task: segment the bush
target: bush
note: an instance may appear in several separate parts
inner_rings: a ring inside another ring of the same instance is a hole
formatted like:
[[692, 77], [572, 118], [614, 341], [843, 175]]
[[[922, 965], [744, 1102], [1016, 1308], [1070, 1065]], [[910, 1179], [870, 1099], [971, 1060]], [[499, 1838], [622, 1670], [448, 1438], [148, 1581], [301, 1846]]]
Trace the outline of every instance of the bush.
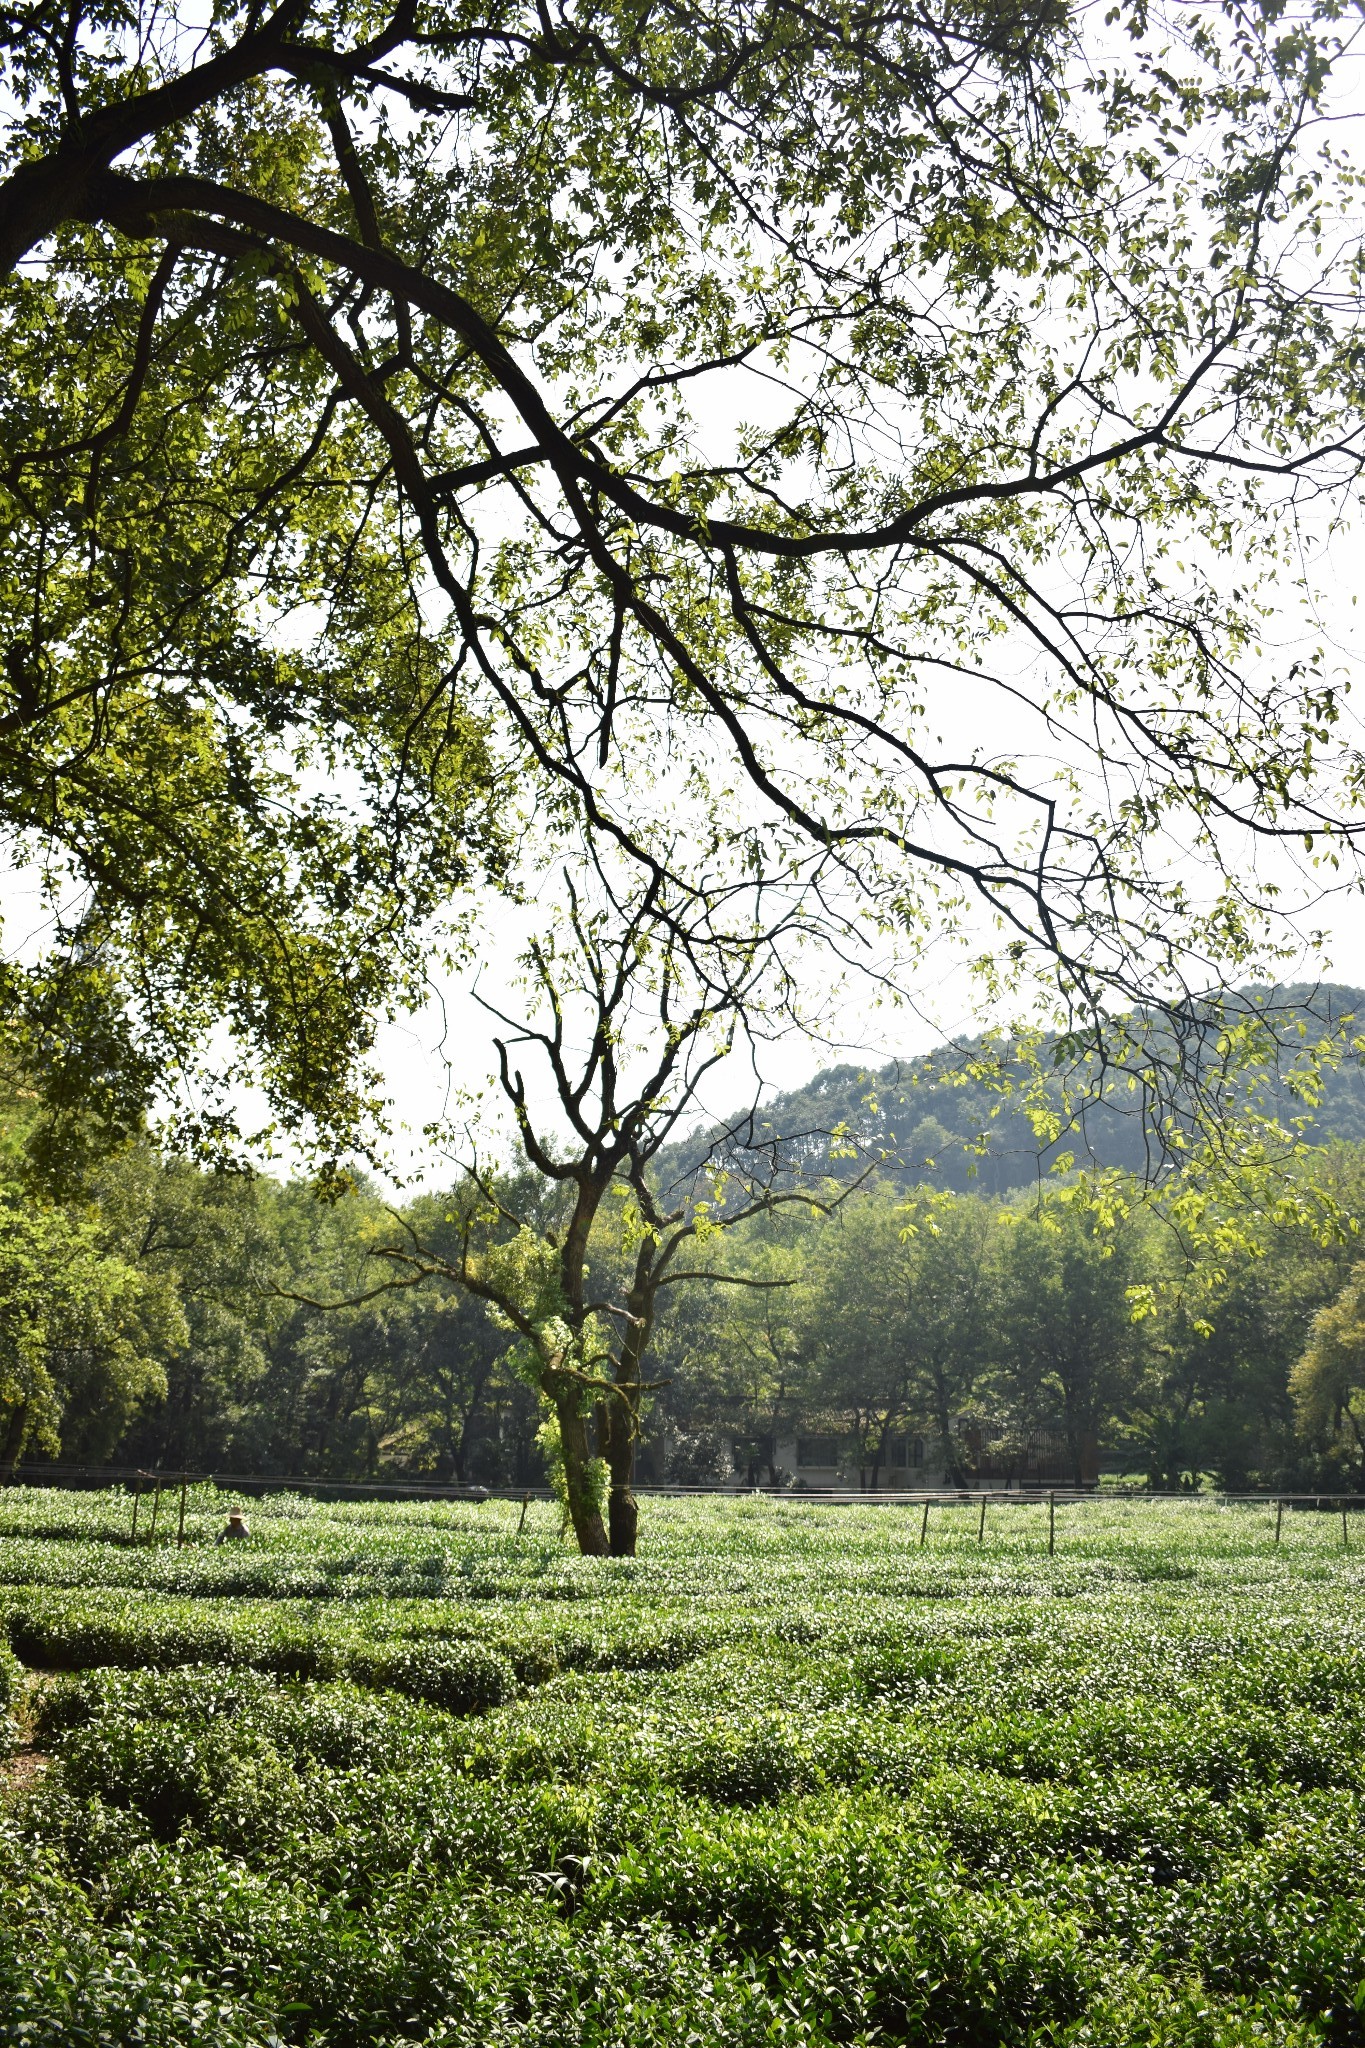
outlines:
[[720, 1804], [751, 1806], [774, 1801], [811, 1784], [811, 1765], [788, 1729], [774, 1721], [746, 1727], [726, 1726], [685, 1740], [663, 1765], [666, 1779], [686, 1793]]
[[21, 2048], [78, 2048], [78, 2044], [125, 2044], [133, 2048], [269, 2048], [279, 2040], [272, 2015], [236, 1990], [208, 1984], [176, 1948], [138, 1927], [104, 1929], [95, 1922], [84, 1894], [61, 1870], [51, 1852], [23, 1837], [13, 1823], [0, 1820], [0, 2038]]
[[[1265, 1512], [1095, 1502], [1072, 1552], [1049, 1559], [1033, 1503], [979, 1548], [970, 1514], [957, 1547], [947, 1509], [922, 1553], [917, 1516], [744, 1499], [654, 1505], [649, 1552], [630, 1562], [580, 1561], [514, 1533], [518, 1509], [489, 1503], [482, 1537], [451, 1534], [462, 1507], [327, 1509], [284, 1520], [256, 1559], [271, 1598], [226, 1597], [217, 1558], [150, 1560], [120, 1544], [49, 1541], [37, 1583], [1, 1595], [15, 1640], [66, 1674], [43, 1687], [35, 1720], [52, 1766], [32, 1776], [0, 1853], [0, 2043], [195, 2048], [364, 2048], [407, 2041], [429, 2048], [679, 2048], [701, 2041], [723, 2048], [1026, 2048], [1363, 2048], [1365, 1955], [1365, 1639], [1357, 1554], [1308, 1516], [1275, 1551]], [[143, 1564], [184, 1576], [160, 1592], [116, 1577]], [[292, 1605], [283, 1589], [307, 1580], [334, 1588], [328, 1599]]]
[[347, 1661], [349, 1675], [362, 1685], [389, 1688], [457, 1715], [484, 1714], [511, 1699], [517, 1691], [516, 1677], [509, 1660], [480, 1644], [400, 1641], [353, 1649]]
[[60, 1751], [62, 1780], [76, 1800], [96, 1800], [139, 1813], [156, 1839], [172, 1840], [191, 1824], [225, 1847], [242, 1854], [277, 1838], [297, 1800], [298, 1780], [268, 1739], [226, 1726], [206, 1727], [172, 1721], [134, 1720], [108, 1713], [63, 1738]]
[[79, 1599], [15, 1605], [7, 1615], [10, 1645], [25, 1662], [51, 1670], [77, 1671], [102, 1666], [169, 1668], [183, 1663], [245, 1663], [233, 1628], [212, 1615], [169, 1611], [159, 1603], [126, 1599], [94, 1602]]
[[257, 1709], [276, 1694], [275, 1684], [260, 1674], [227, 1666], [201, 1664], [160, 1671], [131, 1672], [116, 1667], [97, 1669], [59, 1679], [42, 1693], [35, 1714], [35, 1734], [46, 1743], [103, 1716], [131, 1721], [175, 1720], [198, 1724], [223, 1720]]
[[710, 1486], [729, 1479], [734, 1472], [734, 1457], [730, 1438], [719, 1430], [678, 1431], [670, 1440], [666, 1472], [667, 1479], [677, 1485]]

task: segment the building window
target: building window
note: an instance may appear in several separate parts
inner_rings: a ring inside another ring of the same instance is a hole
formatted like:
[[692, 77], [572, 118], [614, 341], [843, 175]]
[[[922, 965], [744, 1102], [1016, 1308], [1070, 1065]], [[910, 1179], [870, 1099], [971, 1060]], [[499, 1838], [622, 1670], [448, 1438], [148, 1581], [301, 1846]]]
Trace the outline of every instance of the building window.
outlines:
[[924, 1447], [922, 1438], [916, 1435], [911, 1442], [911, 1457], [910, 1462], [913, 1467], [922, 1467], [924, 1460]]
[[838, 1439], [832, 1436], [797, 1437], [797, 1468], [836, 1468], [838, 1463]]
[[886, 1462], [890, 1469], [903, 1469], [907, 1464], [907, 1440], [903, 1435], [888, 1439]]

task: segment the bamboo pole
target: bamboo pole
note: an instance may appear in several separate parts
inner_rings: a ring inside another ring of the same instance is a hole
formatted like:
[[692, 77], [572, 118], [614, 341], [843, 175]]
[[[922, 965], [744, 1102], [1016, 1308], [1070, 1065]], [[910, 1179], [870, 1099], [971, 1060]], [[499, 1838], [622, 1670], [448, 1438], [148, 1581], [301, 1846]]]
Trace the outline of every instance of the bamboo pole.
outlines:
[[149, 1533], [149, 1542], [154, 1544], [156, 1535], [158, 1521], [160, 1500], [162, 1492], [162, 1478], [158, 1472], [156, 1479], [151, 1525]]
[[1049, 1503], [1049, 1555], [1055, 1554], [1055, 1493], [1050, 1492], [1048, 1497]]
[[927, 1497], [924, 1502], [920, 1538], [920, 1547], [924, 1547], [926, 1542], [930, 1503]]
[[133, 1491], [133, 1506], [131, 1536], [131, 1541], [135, 1546], [137, 1542], [139, 1506], [142, 1483], [142, 1476], [139, 1472], [135, 1479]]
[[1284, 1502], [1279, 1498], [1276, 1503], [1276, 1518], [1274, 1542], [1276, 1546], [1280, 1545]]
[[187, 1481], [187, 1476], [182, 1473], [180, 1488], [179, 1515], [177, 1538], [177, 1548], [183, 1548], [185, 1539], [185, 1528]]
[[980, 1546], [984, 1541], [984, 1534], [987, 1502], [985, 1493], [982, 1494], [980, 1509], [980, 1517], [978, 1533], [978, 1542]]
[[519, 1537], [522, 1532], [531, 1498], [530, 1492], [526, 1492], [522, 1497], [521, 1510], [517, 1533]]

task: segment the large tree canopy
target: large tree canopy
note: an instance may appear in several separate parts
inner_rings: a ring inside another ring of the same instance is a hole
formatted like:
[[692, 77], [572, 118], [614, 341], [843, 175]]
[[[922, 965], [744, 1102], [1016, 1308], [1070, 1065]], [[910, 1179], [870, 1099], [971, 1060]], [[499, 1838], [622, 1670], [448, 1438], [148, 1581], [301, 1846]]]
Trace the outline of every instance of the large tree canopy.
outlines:
[[0, 803], [18, 850], [76, 878], [62, 970], [114, 958], [149, 1016], [190, 1041], [215, 1003], [259, 1047], [279, 1098], [326, 1117], [347, 1095], [356, 1045], [402, 943], [492, 845], [487, 799], [501, 767], [647, 863], [677, 865], [651, 828], [661, 806], [719, 857], [841, 871], [839, 890], [902, 935], [984, 918], [995, 958], [1043, 957], [1072, 996], [1242, 967], [1261, 939], [1270, 886], [1254, 850], [1287, 841], [1333, 858], [1355, 830], [1337, 681], [1311, 651], [1281, 660], [1264, 636], [1268, 596], [1304, 505], [1350, 485], [1360, 454], [1359, 275], [1333, 121], [1333, 65], [1354, 13], [1333, 3], [1073, 13], [1053, 0], [728, 0], [283, 0], [283, 4], [35, 0], [3, 10], [8, 126], [0, 199], [3, 299]]

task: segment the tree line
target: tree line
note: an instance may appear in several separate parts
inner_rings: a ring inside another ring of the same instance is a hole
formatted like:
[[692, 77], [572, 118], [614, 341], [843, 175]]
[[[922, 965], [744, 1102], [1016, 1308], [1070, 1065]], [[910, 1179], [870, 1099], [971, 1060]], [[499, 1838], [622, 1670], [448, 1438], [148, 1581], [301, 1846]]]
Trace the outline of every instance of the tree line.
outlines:
[[[1275, 1184], [1260, 1215], [1204, 1204], [1193, 1221], [1187, 1196], [1116, 1173], [1061, 1178], [1006, 1200], [868, 1177], [854, 1191], [750, 1210], [730, 1227], [704, 1211], [686, 1282], [662, 1297], [639, 1372], [636, 1468], [656, 1481], [800, 1483], [778, 1446], [808, 1436], [837, 1442], [840, 1462], [866, 1486], [888, 1483], [895, 1446], [917, 1438], [926, 1468], [960, 1485], [1017, 1469], [1041, 1437], [1078, 1481], [1091, 1444], [1107, 1466], [1161, 1487], [1365, 1482], [1365, 1270], [1356, 1218], [1365, 1218], [1365, 1146], [1333, 1144]], [[528, 1168], [488, 1179], [494, 1203], [473, 1198], [468, 1182], [394, 1206], [363, 1182], [344, 1193], [165, 1158], [145, 1139], [98, 1157], [58, 1197], [36, 1185], [14, 1136], [25, 1125], [22, 1099], [11, 1105], [0, 1219], [0, 1440], [6, 1465], [60, 1459], [327, 1478], [525, 1485], [544, 1482], [561, 1454], [539, 1366], [508, 1314], [457, 1278], [472, 1256], [527, 1267], [532, 1223], [550, 1240], [570, 1209], [563, 1185]], [[640, 1214], [619, 1189], [595, 1213], [583, 1262], [594, 1300], [625, 1292], [639, 1256]], [[417, 1246], [422, 1262], [393, 1284], [393, 1257]]]
[[[950, 1485], [1023, 1480], [1041, 1443], [1056, 1479], [1093, 1479], [1095, 1463], [1166, 1490], [1212, 1482], [1229, 1489], [1365, 1478], [1359, 1433], [1365, 1390], [1356, 1217], [1365, 1202], [1365, 1147], [1327, 1147], [1253, 1222], [1242, 1206], [1203, 1212], [1192, 1243], [1179, 1189], [1153, 1193], [1131, 1175], [1065, 1179], [1007, 1199], [876, 1182], [833, 1214], [762, 1219], [750, 1245], [726, 1250], [769, 1285], [699, 1290], [662, 1335], [673, 1409], [697, 1427], [697, 1470], [719, 1470], [730, 1435], [763, 1449], [812, 1429], [833, 1434], [856, 1484], [887, 1483], [896, 1439], [919, 1438], [917, 1462]], [[1325, 1331], [1342, 1334], [1328, 1359]]]

